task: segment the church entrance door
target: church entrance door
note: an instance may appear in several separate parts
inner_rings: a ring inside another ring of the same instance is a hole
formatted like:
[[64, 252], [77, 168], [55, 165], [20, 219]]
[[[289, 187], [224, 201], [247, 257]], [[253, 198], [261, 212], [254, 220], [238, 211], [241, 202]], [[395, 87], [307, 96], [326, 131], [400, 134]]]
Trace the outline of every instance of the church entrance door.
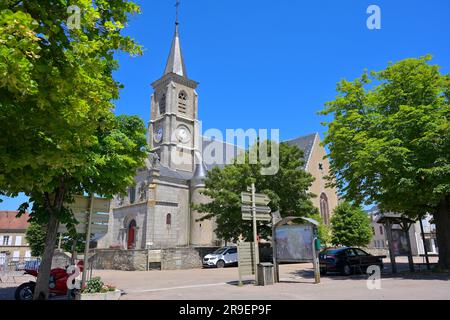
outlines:
[[136, 224], [135, 220], [132, 220], [129, 225], [128, 229], [127, 242], [127, 249], [134, 249], [135, 247], [135, 238]]

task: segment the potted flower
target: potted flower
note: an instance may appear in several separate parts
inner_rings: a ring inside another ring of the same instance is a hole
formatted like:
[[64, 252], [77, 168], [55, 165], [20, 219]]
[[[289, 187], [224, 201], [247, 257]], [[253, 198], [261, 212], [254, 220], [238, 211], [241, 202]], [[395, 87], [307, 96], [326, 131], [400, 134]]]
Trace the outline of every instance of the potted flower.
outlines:
[[82, 288], [81, 292], [79, 295], [79, 300], [119, 300], [122, 292], [112, 285], [104, 284], [100, 277], [95, 277], [88, 281], [87, 281], [86, 285]]

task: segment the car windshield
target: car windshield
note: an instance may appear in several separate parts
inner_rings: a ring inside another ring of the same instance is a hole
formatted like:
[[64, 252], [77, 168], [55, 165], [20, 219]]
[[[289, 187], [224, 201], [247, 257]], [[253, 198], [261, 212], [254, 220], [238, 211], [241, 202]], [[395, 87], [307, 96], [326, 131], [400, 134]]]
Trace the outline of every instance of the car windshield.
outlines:
[[226, 248], [219, 248], [221, 249], [217, 249], [217, 250], [212, 253], [214, 254], [222, 254], [228, 249]]
[[326, 254], [337, 254], [343, 250], [342, 248], [337, 248], [339, 249], [328, 249], [323, 252]]

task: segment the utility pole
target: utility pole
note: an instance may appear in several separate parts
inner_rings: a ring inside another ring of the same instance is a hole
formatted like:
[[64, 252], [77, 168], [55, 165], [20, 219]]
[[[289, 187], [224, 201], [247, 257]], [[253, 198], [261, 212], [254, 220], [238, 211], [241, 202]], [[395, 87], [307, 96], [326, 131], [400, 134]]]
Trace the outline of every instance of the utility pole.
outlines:
[[424, 218], [419, 218], [420, 223], [421, 233], [423, 243], [425, 259], [426, 259], [427, 270], [429, 270], [431, 269], [429, 259], [428, 252], [428, 248], [427, 248], [425, 236], [424, 231], [423, 223], [422, 219]]
[[254, 261], [255, 279], [255, 283], [258, 284], [258, 269], [257, 269], [259, 262], [259, 248], [257, 238], [257, 231], [256, 210], [256, 202], [255, 195], [256, 191], [254, 182], [251, 186], [252, 200], [252, 208], [253, 228], [254, 247], [255, 257]]

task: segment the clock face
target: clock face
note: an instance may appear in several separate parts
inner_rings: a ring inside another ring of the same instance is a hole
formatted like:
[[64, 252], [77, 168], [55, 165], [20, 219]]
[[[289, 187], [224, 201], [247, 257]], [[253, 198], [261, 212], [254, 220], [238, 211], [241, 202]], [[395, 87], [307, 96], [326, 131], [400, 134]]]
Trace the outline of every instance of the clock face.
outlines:
[[186, 143], [190, 141], [190, 134], [189, 130], [185, 127], [183, 126], [181, 126], [177, 128], [176, 133], [176, 137], [178, 141], [182, 143]]
[[163, 128], [161, 127], [159, 127], [155, 129], [154, 134], [154, 140], [156, 143], [160, 143], [162, 141], [163, 133]]

